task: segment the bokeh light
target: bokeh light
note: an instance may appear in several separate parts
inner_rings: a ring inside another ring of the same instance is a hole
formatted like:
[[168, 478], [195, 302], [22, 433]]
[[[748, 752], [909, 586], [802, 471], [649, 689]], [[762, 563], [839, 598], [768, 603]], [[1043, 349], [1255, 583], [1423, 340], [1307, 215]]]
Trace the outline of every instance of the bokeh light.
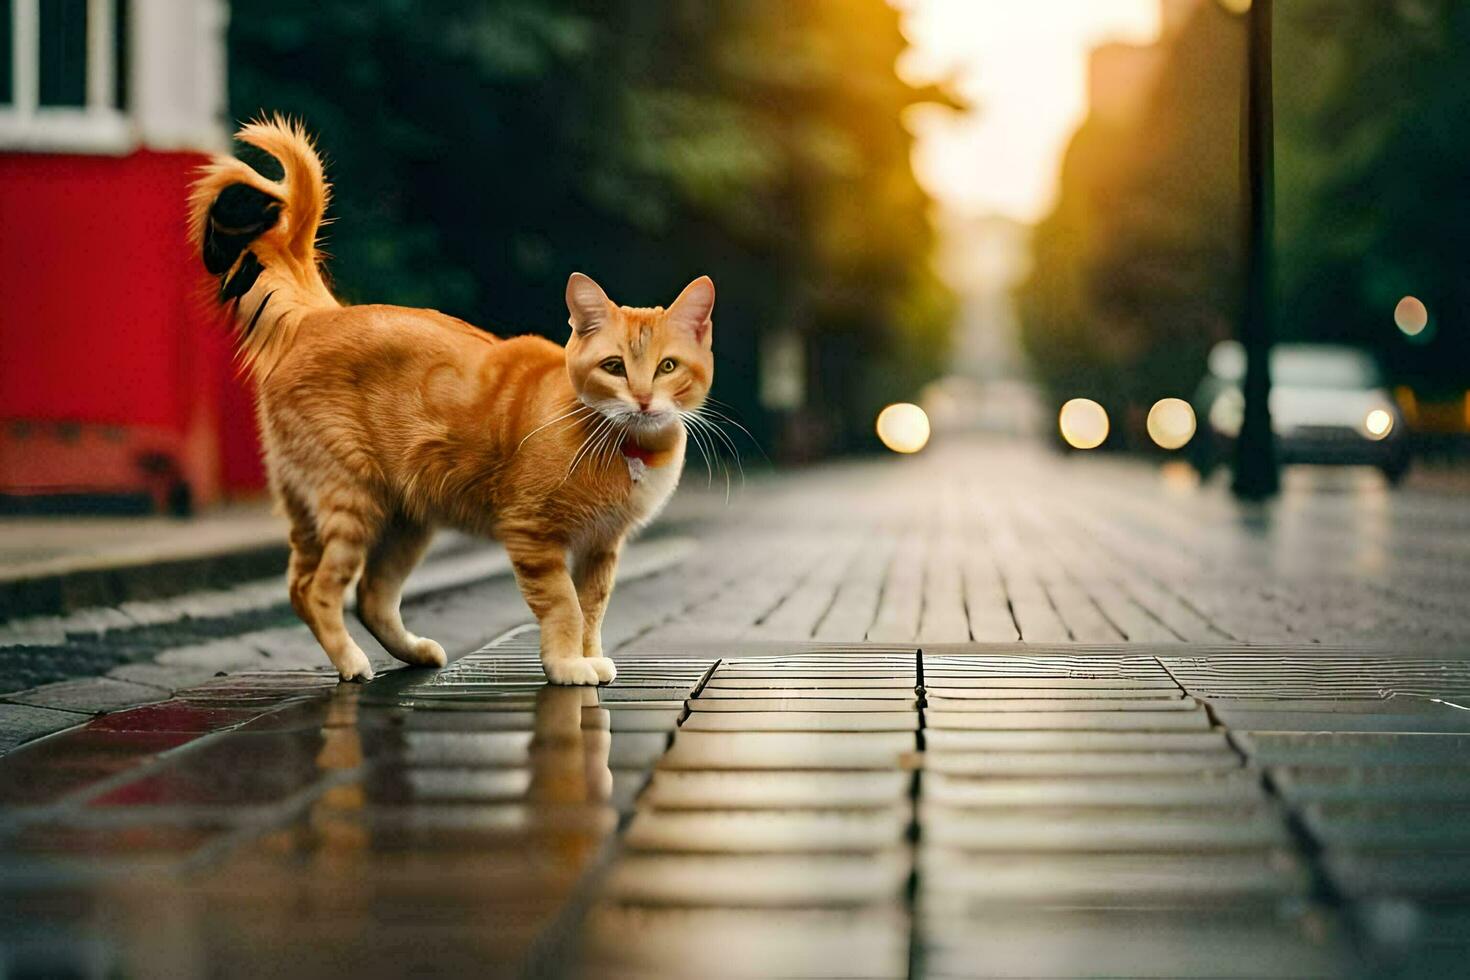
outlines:
[[1429, 324], [1429, 313], [1424, 303], [1415, 296], [1405, 296], [1398, 303], [1394, 312], [1394, 321], [1400, 331], [1410, 338], [1421, 336]]
[[914, 453], [924, 448], [930, 438], [931, 428], [927, 414], [917, 405], [910, 403], [896, 403], [888, 406], [881, 411], [877, 419], [876, 428], [879, 438], [888, 449], [898, 453]]
[[1190, 441], [1196, 430], [1196, 418], [1192, 406], [1182, 399], [1170, 397], [1158, 400], [1151, 408], [1147, 417], [1147, 431], [1154, 443], [1166, 450], [1178, 450]]
[[1059, 426], [1063, 439], [1073, 448], [1087, 450], [1100, 446], [1107, 438], [1110, 426], [1107, 413], [1103, 406], [1091, 399], [1075, 398], [1064, 403], [1059, 414]]
[[1376, 440], [1380, 440], [1386, 437], [1393, 428], [1393, 417], [1391, 413], [1383, 409], [1373, 409], [1366, 416], [1364, 422], [1364, 429], [1369, 438]]

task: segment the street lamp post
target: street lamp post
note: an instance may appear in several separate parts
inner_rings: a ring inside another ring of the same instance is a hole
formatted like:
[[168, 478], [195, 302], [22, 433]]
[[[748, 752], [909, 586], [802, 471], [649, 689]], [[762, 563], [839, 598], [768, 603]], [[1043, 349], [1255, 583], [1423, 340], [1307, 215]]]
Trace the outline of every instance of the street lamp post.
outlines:
[[1242, 182], [1245, 202], [1244, 243], [1246, 274], [1244, 301], [1240, 316], [1240, 340], [1247, 356], [1243, 385], [1244, 415], [1237, 442], [1232, 491], [1240, 499], [1259, 500], [1272, 496], [1279, 490], [1279, 474], [1269, 404], [1271, 382], [1269, 361], [1274, 330], [1275, 303], [1272, 36], [1272, 0], [1252, 0], [1246, 15], [1247, 55], [1241, 115]]

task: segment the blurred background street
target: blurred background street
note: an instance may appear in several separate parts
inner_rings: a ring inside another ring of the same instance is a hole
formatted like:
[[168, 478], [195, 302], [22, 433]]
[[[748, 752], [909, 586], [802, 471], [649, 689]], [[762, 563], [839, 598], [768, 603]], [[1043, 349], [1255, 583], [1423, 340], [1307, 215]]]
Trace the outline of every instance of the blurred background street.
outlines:
[[[403, 973], [622, 976], [1457, 976], [1470, 945], [1470, 276], [1469, 6], [1454, 0], [803, 0], [326, 0], [0, 0], [0, 976], [396, 975]], [[253, 405], [184, 225], [188, 183], [240, 122], [271, 111], [297, 116], [318, 139], [333, 186], [326, 269], [342, 302], [431, 306], [497, 334], [566, 338], [565, 281], [581, 269], [629, 305], [655, 301], [702, 273], [718, 283], [712, 422], [665, 514], [627, 551], [603, 636], [620, 678], [597, 691], [545, 687], [533, 623], [500, 546], [444, 530], [406, 588], [404, 620], [450, 653], [444, 672], [404, 671], [353, 621], [379, 680], [342, 687], [285, 598], [286, 528], [267, 495]]]

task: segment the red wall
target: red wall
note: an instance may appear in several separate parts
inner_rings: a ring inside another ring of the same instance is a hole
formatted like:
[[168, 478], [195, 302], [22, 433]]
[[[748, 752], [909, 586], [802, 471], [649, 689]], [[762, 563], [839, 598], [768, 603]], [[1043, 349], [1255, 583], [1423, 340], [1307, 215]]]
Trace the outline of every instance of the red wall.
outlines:
[[264, 485], [250, 400], [232, 365], [226, 329], [205, 301], [206, 275], [186, 239], [185, 203], [193, 169], [204, 159], [198, 154], [139, 151], [125, 157], [39, 154], [0, 154], [0, 420], [65, 421], [160, 428], [179, 436], [181, 463], [202, 503], [221, 490], [250, 490]]

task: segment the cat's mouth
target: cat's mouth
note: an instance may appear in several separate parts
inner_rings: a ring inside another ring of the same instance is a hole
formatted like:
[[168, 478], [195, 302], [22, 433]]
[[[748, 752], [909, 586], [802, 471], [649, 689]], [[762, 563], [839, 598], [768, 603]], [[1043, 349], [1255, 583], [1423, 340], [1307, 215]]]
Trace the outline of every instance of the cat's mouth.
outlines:
[[673, 409], [647, 410], [637, 410], [618, 405], [596, 408], [599, 413], [623, 431], [630, 433], [652, 434], [663, 430], [678, 422], [679, 412]]
[[628, 431], [634, 432], [651, 433], [660, 431], [674, 424], [678, 418], [678, 413], [672, 410], [625, 412], [618, 419]]

